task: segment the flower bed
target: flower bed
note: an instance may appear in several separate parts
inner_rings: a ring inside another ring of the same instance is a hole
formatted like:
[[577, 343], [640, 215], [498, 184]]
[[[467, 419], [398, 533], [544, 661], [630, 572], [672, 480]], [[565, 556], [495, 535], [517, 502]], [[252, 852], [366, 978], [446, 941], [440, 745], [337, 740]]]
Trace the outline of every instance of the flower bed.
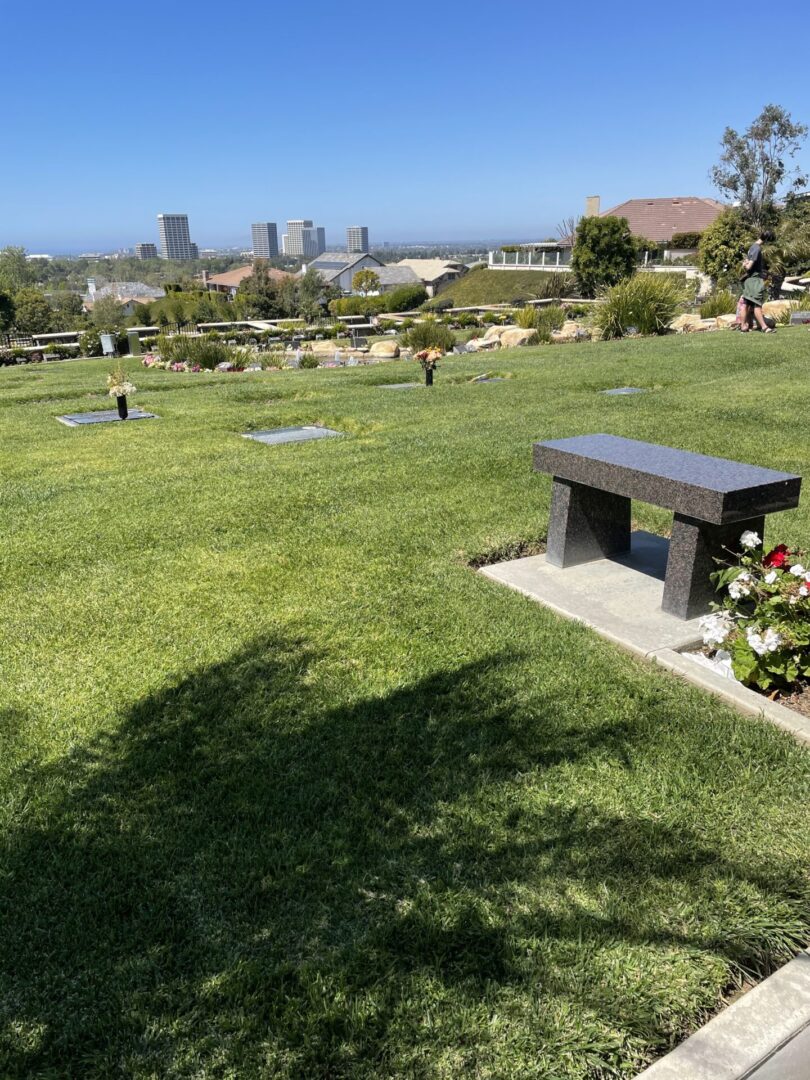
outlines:
[[[805, 553], [780, 544], [766, 553], [758, 534], [747, 530], [739, 537], [742, 553], [712, 575], [721, 597], [713, 612], [700, 620], [706, 652], [718, 670], [729, 672], [741, 683], [774, 697], [786, 694], [785, 705], [804, 698], [810, 688], [810, 570]], [[801, 701], [801, 711], [805, 711], [805, 701]]]

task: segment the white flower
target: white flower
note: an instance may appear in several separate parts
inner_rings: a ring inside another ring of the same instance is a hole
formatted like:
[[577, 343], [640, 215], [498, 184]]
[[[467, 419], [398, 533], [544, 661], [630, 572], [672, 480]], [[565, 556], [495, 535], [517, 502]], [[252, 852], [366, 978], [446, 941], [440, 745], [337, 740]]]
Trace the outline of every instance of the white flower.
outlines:
[[750, 530], [746, 530], [741, 534], [740, 542], [743, 547], [749, 549], [759, 548], [763, 542], [757, 532]]
[[810, 589], [806, 583], [799, 587], [799, 596], [803, 597], [807, 597], [810, 593]]
[[754, 652], [761, 656], [767, 653], [776, 651], [782, 643], [782, 637], [772, 628], [768, 628], [763, 636], [759, 634], [754, 628], [750, 627], [746, 630], [746, 636], [748, 643]]
[[110, 397], [117, 397], [130, 395], [136, 392], [135, 386], [130, 381], [117, 384], [111, 384], [108, 392]]
[[791, 567], [790, 568], [790, 573], [795, 576], [799, 577], [803, 577], [807, 574], [807, 570], [800, 564], [798, 563]]
[[749, 584], [753, 578], [748, 571], [742, 571], [737, 577], [729, 583], [728, 589], [730, 597], [736, 600], [749, 595], [751, 590]]
[[721, 611], [702, 617], [698, 622], [703, 635], [704, 645], [720, 645], [726, 640], [734, 626], [734, 621], [729, 612]]
[[772, 584], [777, 580], [778, 575], [776, 570], [771, 570], [764, 578], [764, 582], [768, 584]]

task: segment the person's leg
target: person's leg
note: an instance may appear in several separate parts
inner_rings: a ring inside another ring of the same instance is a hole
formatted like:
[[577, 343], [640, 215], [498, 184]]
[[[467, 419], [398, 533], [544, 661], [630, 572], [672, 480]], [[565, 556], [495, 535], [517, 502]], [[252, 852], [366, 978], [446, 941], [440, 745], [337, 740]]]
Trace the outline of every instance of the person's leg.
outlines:
[[760, 330], [766, 332], [770, 329], [766, 323], [763, 314], [762, 305], [755, 305], [753, 308], [753, 315]]
[[740, 325], [741, 332], [747, 332], [751, 329], [752, 309], [752, 305], [746, 300], [744, 303], [744, 310], [742, 319]]

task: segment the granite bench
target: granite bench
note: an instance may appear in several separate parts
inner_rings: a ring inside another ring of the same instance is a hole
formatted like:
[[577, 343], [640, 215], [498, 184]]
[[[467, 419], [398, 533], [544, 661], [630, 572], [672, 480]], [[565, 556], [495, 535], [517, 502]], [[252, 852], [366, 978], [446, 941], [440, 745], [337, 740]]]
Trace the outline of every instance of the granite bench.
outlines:
[[741, 532], [751, 530], [764, 536], [764, 518], [767, 513], [795, 508], [799, 501], [801, 476], [606, 434], [596, 434], [534, 443], [534, 470], [553, 475], [546, 559], [553, 566], [566, 567], [630, 551], [631, 498], [673, 510], [674, 518], [666, 570], [662, 610], [687, 620], [707, 611], [715, 592], [709, 576], [717, 567], [714, 558], [738, 549]]

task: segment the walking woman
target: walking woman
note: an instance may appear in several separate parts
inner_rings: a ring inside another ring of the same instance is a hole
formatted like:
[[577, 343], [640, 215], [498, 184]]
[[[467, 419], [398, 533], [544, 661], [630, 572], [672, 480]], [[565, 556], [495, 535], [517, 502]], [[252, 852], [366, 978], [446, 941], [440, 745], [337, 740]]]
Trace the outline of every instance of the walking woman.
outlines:
[[745, 276], [743, 286], [742, 298], [746, 305], [745, 315], [740, 326], [741, 331], [746, 332], [752, 329], [754, 319], [761, 332], [770, 333], [776, 332], [766, 324], [762, 309], [766, 293], [765, 276], [767, 268], [762, 249], [763, 244], [774, 240], [774, 234], [769, 230], [760, 230], [760, 236], [750, 248], [744, 264]]

